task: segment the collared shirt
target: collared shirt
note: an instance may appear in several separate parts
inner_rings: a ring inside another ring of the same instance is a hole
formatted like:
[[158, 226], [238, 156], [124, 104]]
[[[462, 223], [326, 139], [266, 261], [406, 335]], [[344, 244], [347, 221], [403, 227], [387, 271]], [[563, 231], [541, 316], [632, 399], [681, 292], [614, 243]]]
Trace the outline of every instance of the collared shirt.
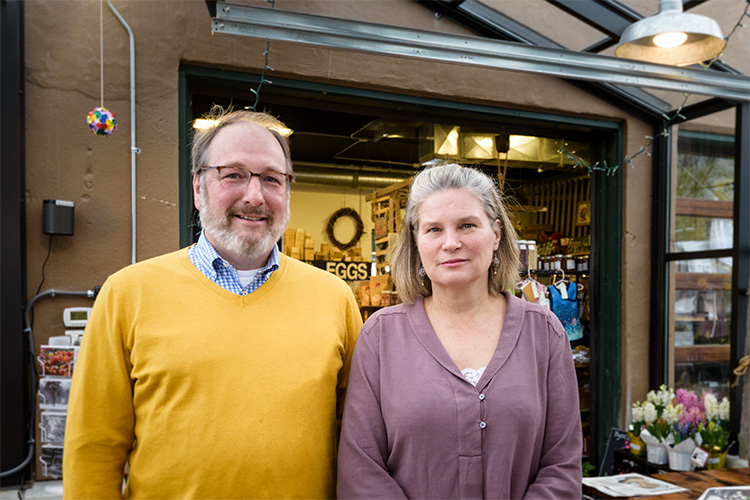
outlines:
[[220, 256], [201, 231], [197, 244], [188, 249], [188, 257], [198, 270], [212, 281], [226, 290], [241, 296], [248, 295], [262, 286], [269, 278], [273, 272], [279, 268], [279, 256], [278, 247], [274, 245], [270, 256], [265, 266], [259, 270], [252, 281], [247, 286], [243, 287], [240, 281], [237, 269]]

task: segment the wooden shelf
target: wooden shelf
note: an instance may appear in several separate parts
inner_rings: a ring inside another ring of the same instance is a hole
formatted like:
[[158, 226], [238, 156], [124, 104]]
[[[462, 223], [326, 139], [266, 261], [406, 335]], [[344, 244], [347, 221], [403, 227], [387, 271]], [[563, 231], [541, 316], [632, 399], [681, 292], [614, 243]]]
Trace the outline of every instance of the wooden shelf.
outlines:
[[688, 198], [682, 198], [678, 197], [676, 200], [675, 214], [679, 216], [690, 216], [701, 217], [722, 218], [733, 219], [733, 202], [727, 201], [704, 200]]
[[682, 346], [675, 346], [674, 353], [675, 364], [704, 363], [716, 363], [729, 362], [730, 358], [730, 345], [726, 344], [718, 345], [704, 345]]
[[681, 273], [679, 272], [675, 274], [675, 288], [679, 290], [730, 290], [732, 274], [697, 273]]

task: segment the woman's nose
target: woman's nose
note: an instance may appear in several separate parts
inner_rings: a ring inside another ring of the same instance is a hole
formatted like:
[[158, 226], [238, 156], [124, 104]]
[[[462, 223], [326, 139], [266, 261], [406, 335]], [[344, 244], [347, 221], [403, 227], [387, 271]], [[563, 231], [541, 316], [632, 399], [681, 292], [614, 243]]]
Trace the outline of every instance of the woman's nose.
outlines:
[[447, 250], [458, 250], [461, 246], [461, 242], [459, 236], [456, 232], [450, 231], [446, 231], [444, 240], [443, 244], [443, 248]]

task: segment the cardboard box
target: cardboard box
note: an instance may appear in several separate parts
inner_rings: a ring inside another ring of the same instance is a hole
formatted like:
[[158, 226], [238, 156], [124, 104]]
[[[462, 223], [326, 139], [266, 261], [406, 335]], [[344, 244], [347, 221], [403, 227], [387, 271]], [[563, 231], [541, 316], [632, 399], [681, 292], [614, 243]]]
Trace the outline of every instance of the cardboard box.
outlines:
[[290, 250], [289, 256], [295, 259], [300, 260], [301, 260], [301, 255], [300, 250], [296, 247], [292, 247]]
[[367, 306], [371, 305], [370, 280], [360, 281], [360, 288], [359, 286], [360, 294], [360, 306]]
[[314, 246], [313, 239], [310, 237], [306, 237], [305, 239], [304, 248], [307, 250], [314, 250]]
[[295, 237], [295, 241], [293, 246], [297, 248], [302, 249], [304, 248], [305, 238], [305, 230], [302, 228], [297, 228], [296, 230]]
[[287, 228], [284, 233], [284, 245], [286, 246], [293, 247], [294, 245], [296, 230], [295, 228]]
[[304, 260], [310, 261], [314, 260], [315, 254], [314, 250], [310, 249], [305, 249], [304, 252]]
[[388, 233], [388, 229], [387, 218], [383, 217], [378, 219], [374, 221], [374, 236], [376, 240], [387, 235]]
[[371, 300], [370, 298], [371, 305], [381, 305], [382, 299], [382, 292], [387, 291], [391, 291], [393, 287], [390, 275], [388, 274], [382, 274], [370, 278], [370, 290]]

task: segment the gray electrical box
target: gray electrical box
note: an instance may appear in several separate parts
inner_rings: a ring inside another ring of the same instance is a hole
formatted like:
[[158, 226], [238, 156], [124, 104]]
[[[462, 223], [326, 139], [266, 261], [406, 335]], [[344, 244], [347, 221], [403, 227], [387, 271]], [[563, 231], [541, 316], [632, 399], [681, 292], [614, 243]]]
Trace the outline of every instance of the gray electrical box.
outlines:
[[43, 205], [43, 233], [48, 234], [73, 235], [74, 231], [74, 202], [62, 200], [44, 200]]

